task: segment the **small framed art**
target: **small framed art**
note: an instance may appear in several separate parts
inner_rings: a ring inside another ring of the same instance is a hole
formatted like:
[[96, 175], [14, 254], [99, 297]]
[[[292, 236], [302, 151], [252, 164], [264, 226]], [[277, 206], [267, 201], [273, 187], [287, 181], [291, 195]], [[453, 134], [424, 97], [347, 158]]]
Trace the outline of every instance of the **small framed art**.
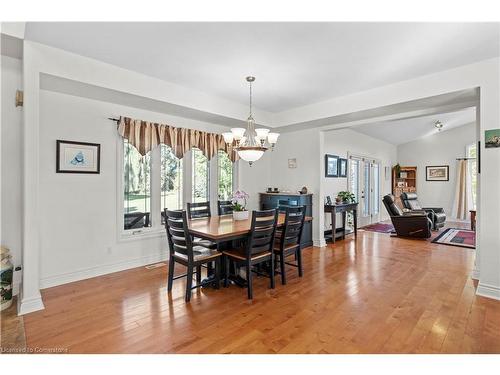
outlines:
[[450, 166], [447, 165], [443, 166], [426, 166], [426, 181], [449, 181], [449, 167]]
[[100, 174], [100, 144], [61, 140], [57, 140], [56, 145], [56, 173], [75, 173], [96, 174]]
[[334, 155], [326, 154], [325, 157], [325, 177], [338, 177], [339, 165], [338, 167], [339, 160], [338, 156]]
[[347, 177], [347, 159], [341, 158], [339, 158], [338, 167], [339, 168], [338, 173], [338, 177]]

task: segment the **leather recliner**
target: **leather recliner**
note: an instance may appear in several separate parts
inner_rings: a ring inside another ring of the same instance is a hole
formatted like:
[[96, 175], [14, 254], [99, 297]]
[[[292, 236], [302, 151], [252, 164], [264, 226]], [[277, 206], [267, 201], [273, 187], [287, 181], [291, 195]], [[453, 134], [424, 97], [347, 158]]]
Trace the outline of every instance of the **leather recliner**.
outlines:
[[397, 235], [402, 237], [421, 238], [431, 238], [431, 232], [432, 222], [425, 211], [415, 211], [403, 212], [395, 203], [394, 197], [391, 193], [383, 197], [383, 202], [390, 216]]
[[400, 197], [404, 207], [412, 211], [418, 211], [424, 210], [428, 215], [432, 222], [432, 230], [438, 230], [444, 226], [446, 221], [446, 215], [443, 208], [426, 207], [421, 207], [418, 201], [417, 193], [402, 193]]

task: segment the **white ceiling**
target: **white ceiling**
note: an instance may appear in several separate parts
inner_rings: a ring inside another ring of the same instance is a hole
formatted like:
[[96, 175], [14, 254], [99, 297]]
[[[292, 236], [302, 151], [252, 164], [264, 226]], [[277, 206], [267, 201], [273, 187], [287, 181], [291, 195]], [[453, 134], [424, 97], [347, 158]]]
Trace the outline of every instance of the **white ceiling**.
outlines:
[[439, 131], [434, 126], [435, 122], [439, 120], [443, 125], [441, 132], [449, 131], [449, 130], [475, 122], [476, 120], [475, 108], [468, 108], [454, 112], [412, 118], [381, 122], [371, 123], [353, 127], [351, 129], [367, 135], [393, 144], [398, 145], [413, 141], [417, 139], [435, 134]]
[[499, 55], [499, 25], [495, 23], [110, 23], [62, 23], [58, 22], [38, 23], [28, 22], [26, 28], [26, 39], [46, 44], [99, 60], [240, 103], [246, 103], [248, 93], [244, 77], [251, 74], [257, 77], [254, 87], [254, 103], [258, 108], [272, 112], [277, 112], [431, 73], [489, 58]]

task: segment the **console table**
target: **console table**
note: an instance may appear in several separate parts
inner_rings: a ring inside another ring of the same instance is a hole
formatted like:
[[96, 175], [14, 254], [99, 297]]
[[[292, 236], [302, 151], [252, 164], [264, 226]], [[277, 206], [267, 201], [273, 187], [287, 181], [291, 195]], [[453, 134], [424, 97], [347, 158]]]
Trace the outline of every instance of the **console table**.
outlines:
[[[260, 193], [260, 209], [264, 210], [277, 208], [279, 209], [288, 206], [299, 206], [297, 205], [305, 206], [305, 215], [311, 217], [312, 217], [312, 194], [284, 193], [269, 193]], [[312, 236], [312, 221], [305, 221], [302, 236], [301, 244], [303, 248], [313, 245]]]
[[[346, 235], [354, 233], [354, 236], [357, 237], [357, 211], [358, 203], [349, 203], [345, 204], [324, 205], [324, 212], [331, 212], [332, 230], [328, 230], [324, 232], [325, 239], [331, 240], [334, 244], [337, 238], [345, 239]], [[354, 230], [346, 230], [346, 216], [347, 212], [352, 212], [353, 214]], [[337, 221], [336, 216], [337, 213], [342, 213], [342, 228], [336, 228]]]

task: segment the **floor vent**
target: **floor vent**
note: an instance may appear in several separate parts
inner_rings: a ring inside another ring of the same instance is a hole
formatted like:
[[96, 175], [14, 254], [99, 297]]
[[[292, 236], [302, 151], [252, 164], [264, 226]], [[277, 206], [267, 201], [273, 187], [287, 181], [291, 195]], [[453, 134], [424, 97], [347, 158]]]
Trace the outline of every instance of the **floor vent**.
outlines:
[[149, 270], [149, 269], [153, 269], [161, 267], [168, 265], [167, 264], [163, 262], [161, 262], [159, 263], [153, 264], [145, 266], [145, 268]]

